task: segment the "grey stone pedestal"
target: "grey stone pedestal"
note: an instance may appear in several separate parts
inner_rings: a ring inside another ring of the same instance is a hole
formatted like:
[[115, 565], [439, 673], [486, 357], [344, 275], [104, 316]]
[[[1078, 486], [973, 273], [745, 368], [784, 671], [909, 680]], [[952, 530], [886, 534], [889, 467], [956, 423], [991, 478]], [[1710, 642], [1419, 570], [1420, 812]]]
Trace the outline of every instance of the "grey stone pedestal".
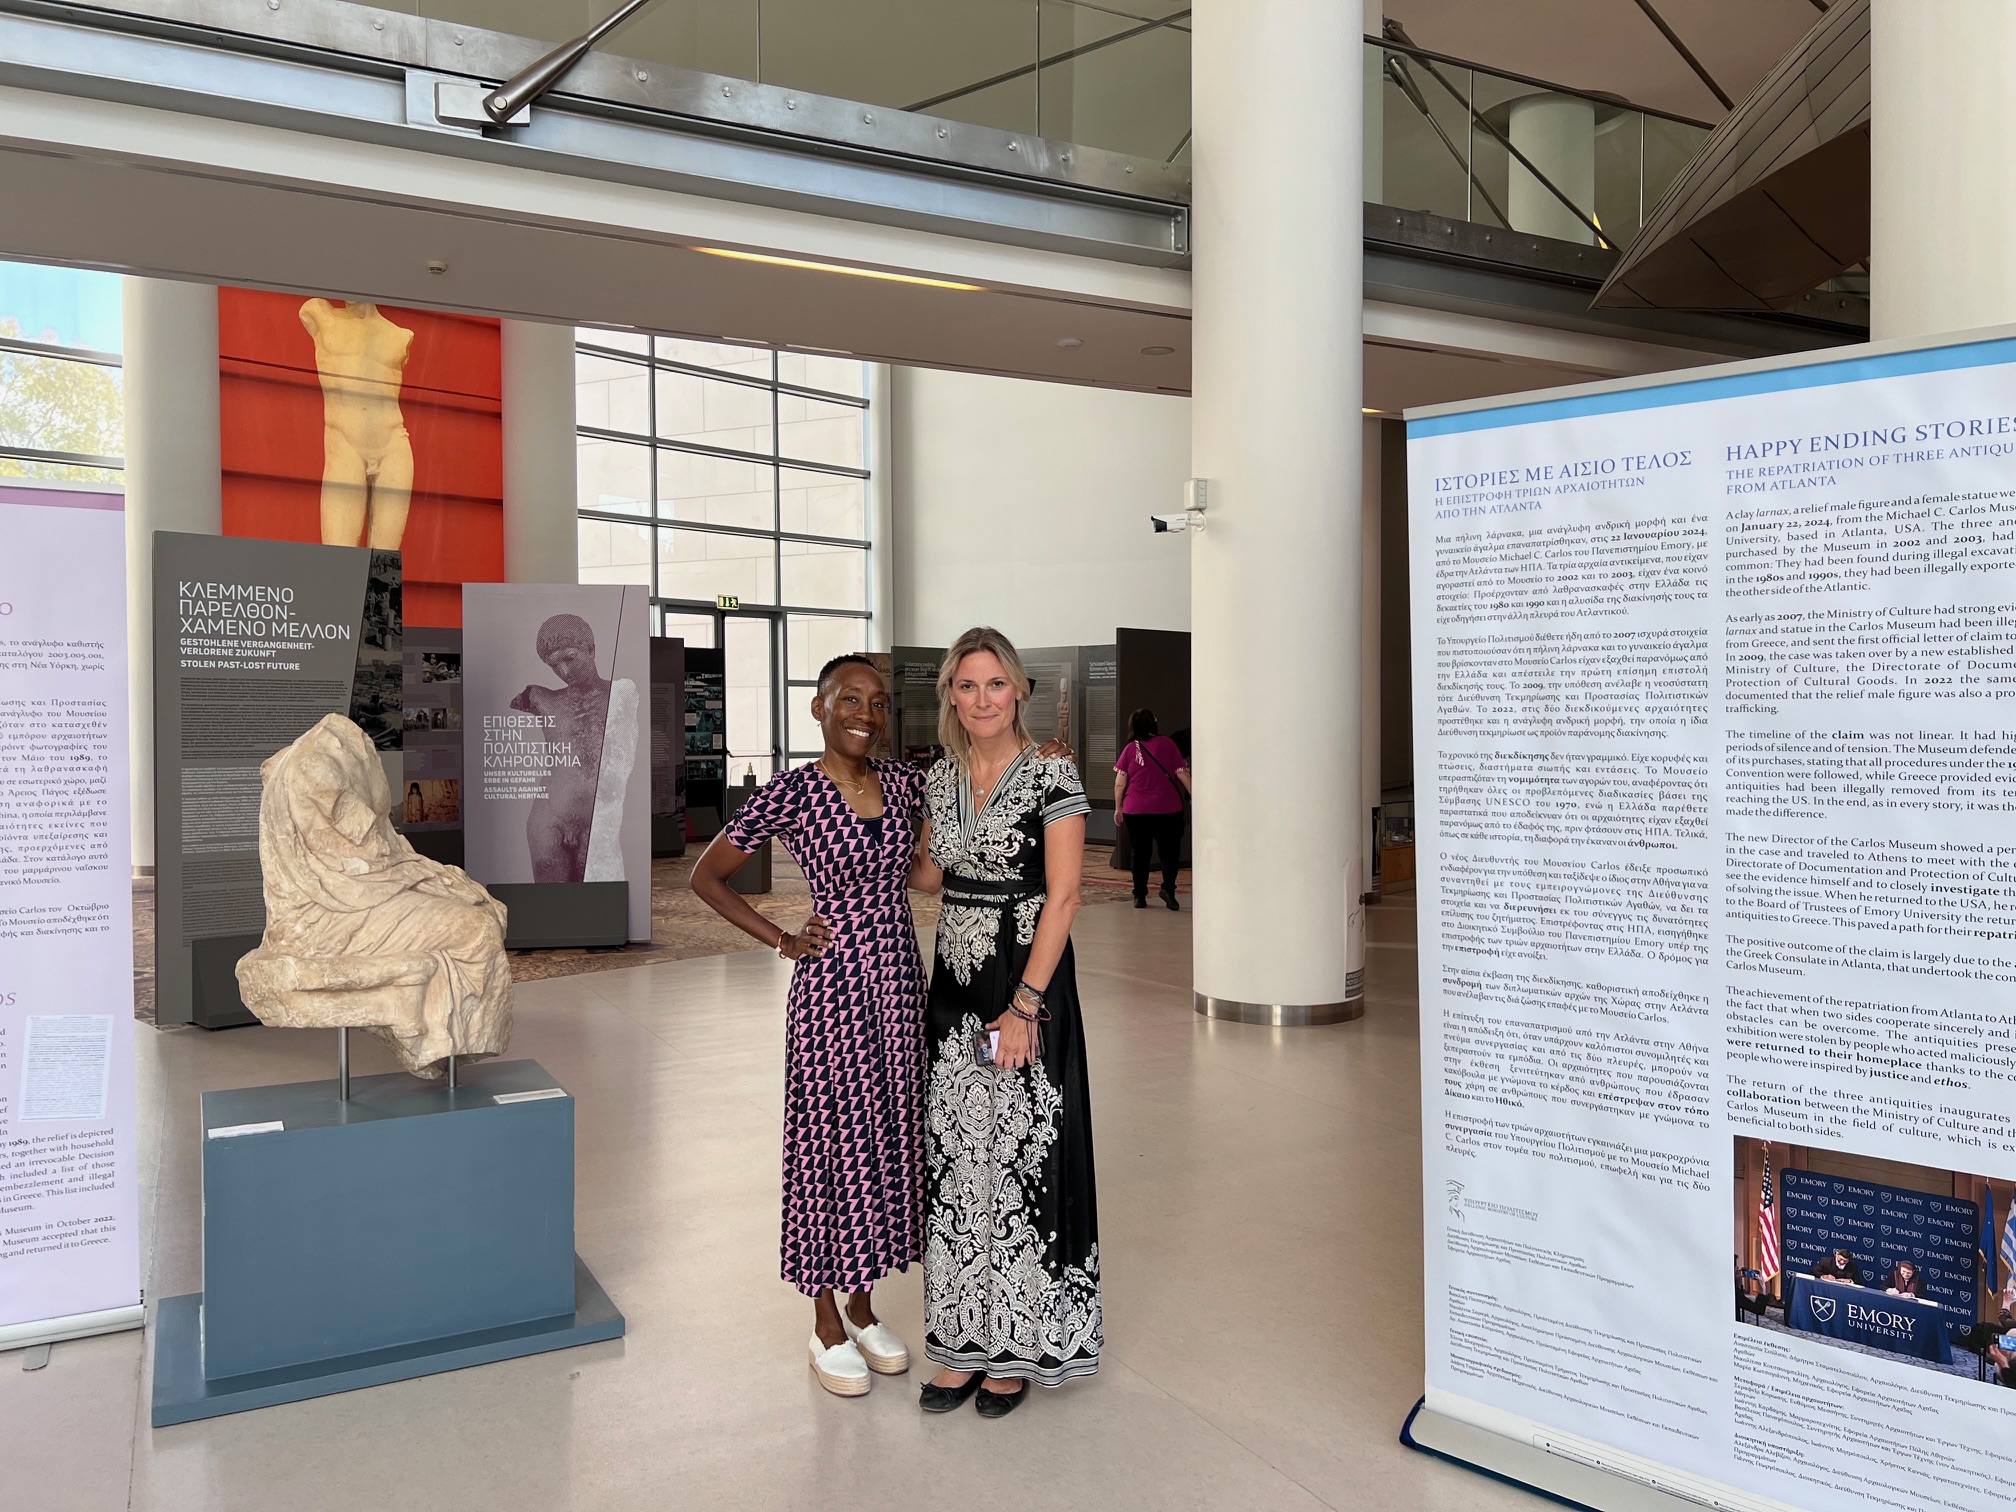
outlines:
[[466, 1066], [455, 1089], [397, 1073], [356, 1079], [350, 1101], [338, 1100], [335, 1080], [207, 1093], [202, 1098], [204, 1291], [159, 1304], [152, 1422], [157, 1427], [622, 1336], [625, 1321], [573, 1252], [573, 1100], [536, 1061], [515, 1061]]

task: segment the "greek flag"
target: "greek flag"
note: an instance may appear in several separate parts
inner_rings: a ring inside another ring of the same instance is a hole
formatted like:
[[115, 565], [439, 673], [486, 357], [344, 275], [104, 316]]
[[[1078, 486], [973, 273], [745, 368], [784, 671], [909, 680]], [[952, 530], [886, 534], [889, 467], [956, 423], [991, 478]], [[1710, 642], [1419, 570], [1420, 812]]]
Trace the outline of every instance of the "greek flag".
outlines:
[[2000, 1258], [2003, 1271], [2016, 1278], [2016, 1201], [2012, 1201], [2008, 1219], [2002, 1235], [2000, 1250]]

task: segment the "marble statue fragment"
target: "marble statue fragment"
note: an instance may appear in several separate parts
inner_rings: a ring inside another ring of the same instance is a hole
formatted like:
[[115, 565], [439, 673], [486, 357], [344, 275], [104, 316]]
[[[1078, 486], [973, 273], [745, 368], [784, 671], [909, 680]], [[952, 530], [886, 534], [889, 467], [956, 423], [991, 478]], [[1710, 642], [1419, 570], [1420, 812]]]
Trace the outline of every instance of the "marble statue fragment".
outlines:
[[277, 1027], [367, 1028], [389, 1044], [406, 1070], [429, 1079], [442, 1075], [446, 1056], [473, 1058], [501, 1054], [511, 1033], [511, 974], [503, 945], [506, 909], [461, 870], [418, 855], [390, 821], [391, 795], [380, 759], [369, 738], [348, 718], [332, 714], [261, 765], [260, 849], [267, 921], [261, 945], [238, 962], [237, 974], [244, 1002], [262, 1022]]

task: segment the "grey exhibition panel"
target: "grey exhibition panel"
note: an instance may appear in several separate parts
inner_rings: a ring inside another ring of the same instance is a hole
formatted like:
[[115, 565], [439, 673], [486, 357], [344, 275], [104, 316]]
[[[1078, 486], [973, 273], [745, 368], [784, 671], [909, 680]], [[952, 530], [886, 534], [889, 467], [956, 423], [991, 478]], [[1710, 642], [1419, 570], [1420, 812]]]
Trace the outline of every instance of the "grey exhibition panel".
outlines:
[[569, 883], [487, 883], [486, 890], [507, 908], [506, 949], [520, 949], [621, 947], [629, 942], [629, 898], [627, 881]]
[[573, 1100], [537, 1062], [522, 1060], [467, 1066], [454, 1089], [398, 1073], [356, 1079], [349, 1101], [339, 1100], [334, 1080], [206, 1093], [202, 1099], [204, 1292], [165, 1300], [159, 1309], [153, 1423], [160, 1426], [622, 1335], [624, 1321], [573, 1253]]

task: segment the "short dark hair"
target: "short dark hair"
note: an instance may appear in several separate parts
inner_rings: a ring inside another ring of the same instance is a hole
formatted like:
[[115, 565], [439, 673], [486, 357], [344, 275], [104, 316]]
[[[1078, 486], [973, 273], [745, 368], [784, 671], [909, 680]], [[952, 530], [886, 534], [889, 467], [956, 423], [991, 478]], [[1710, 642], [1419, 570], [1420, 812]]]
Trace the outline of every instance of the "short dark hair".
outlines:
[[1136, 710], [1130, 715], [1129, 722], [1130, 738], [1137, 740], [1144, 740], [1155, 736], [1158, 732], [1158, 724], [1153, 710], [1145, 707]]
[[585, 620], [571, 612], [550, 616], [540, 625], [535, 644], [536, 653], [542, 661], [550, 661], [551, 656], [564, 649], [579, 649], [592, 658], [596, 655], [596, 644], [593, 630]]
[[881, 675], [880, 670], [869, 656], [859, 653], [847, 653], [833, 658], [826, 662], [818, 674], [816, 689], [820, 697], [825, 694], [830, 679], [841, 667], [851, 664], [857, 664], [865, 666]]

